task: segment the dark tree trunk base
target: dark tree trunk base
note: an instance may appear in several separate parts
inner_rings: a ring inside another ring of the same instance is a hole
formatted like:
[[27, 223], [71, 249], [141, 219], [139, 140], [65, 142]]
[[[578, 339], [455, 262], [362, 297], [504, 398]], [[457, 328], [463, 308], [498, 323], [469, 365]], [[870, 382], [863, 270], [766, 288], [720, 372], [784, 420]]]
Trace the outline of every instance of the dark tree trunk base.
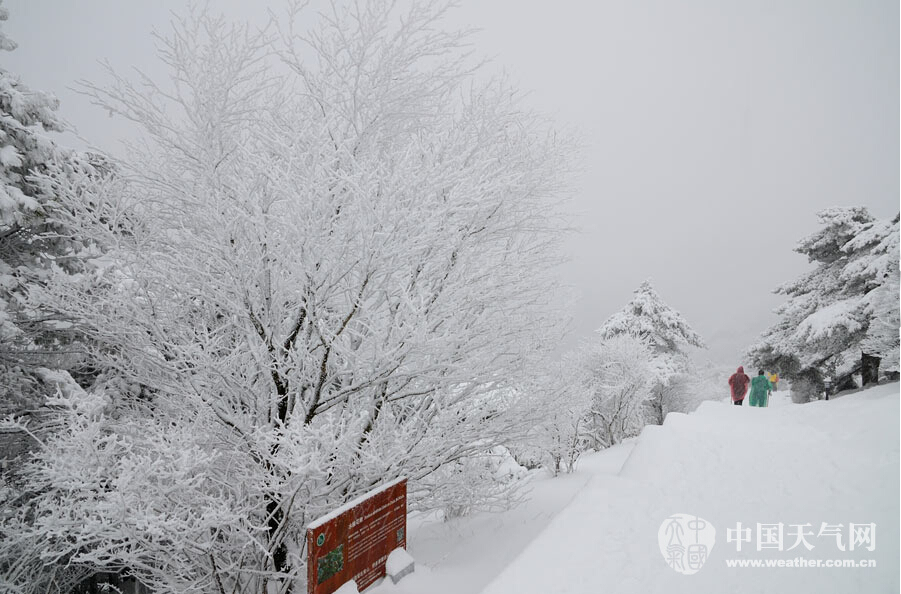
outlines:
[[881, 358], [866, 354], [862, 354], [861, 361], [862, 386], [866, 386], [869, 384], [874, 384], [878, 383], [879, 367]]

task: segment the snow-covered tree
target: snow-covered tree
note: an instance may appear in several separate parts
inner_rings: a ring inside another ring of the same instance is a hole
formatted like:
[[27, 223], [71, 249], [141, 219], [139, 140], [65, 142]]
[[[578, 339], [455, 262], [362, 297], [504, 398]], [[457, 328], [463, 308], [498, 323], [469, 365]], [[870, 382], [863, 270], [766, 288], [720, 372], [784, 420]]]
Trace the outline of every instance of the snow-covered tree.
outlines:
[[584, 350], [580, 362], [582, 387], [589, 395], [591, 400], [587, 422], [593, 448], [598, 449], [605, 448], [620, 443], [624, 438], [637, 435], [646, 423], [645, 411], [656, 381], [652, 362], [653, 356], [646, 340], [629, 334], [617, 334], [591, 344]]
[[531, 405], [536, 414], [532, 427], [523, 440], [514, 445], [515, 451], [525, 452], [540, 460], [542, 465], [554, 475], [572, 472], [578, 459], [588, 449], [592, 440], [589, 431], [589, 412], [591, 405], [591, 395], [583, 380], [581, 361], [583, 349], [578, 349], [564, 355], [561, 361], [548, 365], [546, 375], [539, 379], [530, 390], [533, 399]]
[[788, 297], [788, 301], [776, 310], [782, 319], [762, 335], [758, 343], [749, 350], [749, 355], [756, 364], [778, 371], [793, 382], [794, 389], [819, 394], [826, 380], [838, 385], [853, 373], [862, 372], [865, 382], [875, 381], [872, 364], [877, 368], [884, 358], [883, 372], [895, 373], [898, 368], [898, 301], [899, 219], [877, 220], [863, 207], [836, 207], [823, 210], [818, 215], [822, 228], [799, 242], [796, 251], [806, 256], [816, 266], [796, 280], [778, 287], [774, 292]]
[[[899, 269], [898, 260], [894, 260], [890, 264], [883, 284], [865, 295], [865, 307], [864, 312], [870, 320], [866, 336], [861, 342], [861, 353], [879, 358], [880, 371], [888, 377], [897, 378], [899, 373], [899, 328], [901, 328], [901, 312], [899, 312]], [[897, 254], [898, 229], [896, 224], [894, 233], [886, 237], [886, 240], [893, 240], [896, 245], [891, 249]]]
[[60, 430], [30, 467], [30, 484], [44, 486], [31, 507], [9, 520], [0, 558], [12, 551], [40, 551], [36, 556], [20, 555], [7, 577], [24, 591], [44, 591], [53, 578], [47, 568], [125, 571], [158, 591], [233, 592], [300, 591], [305, 577], [304, 525], [383, 481], [407, 475], [413, 509], [455, 505], [447, 494], [464, 494], [467, 509], [494, 500], [499, 477], [477, 461], [525, 429], [514, 402], [496, 396], [534, 370], [550, 346], [546, 332], [555, 325], [551, 283], [545, 278], [559, 237], [553, 214], [568, 151], [545, 122], [520, 108], [516, 93], [503, 82], [477, 83], [463, 47], [465, 36], [439, 30], [443, 7], [417, 4], [401, 15], [391, 2], [374, 1], [328, 12], [319, 28], [302, 40], [293, 19], [272, 35], [201, 15], [184, 20], [161, 46], [174, 88], [116, 78], [112, 89], [87, 88], [105, 108], [145, 126], [147, 146], [119, 167], [122, 175], [96, 188], [90, 208], [74, 198], [60, 219], [110, 249], [104, 286], [90, 290], [62, 280], [54, 286], [58, 301], [85, 325], [95, 364], [136, 389], [73, 393], [57, 402]]
[[[55, 198], [31, 177], [36, 174], [45, 172], [48, 165], [59, 157], [59, 151], [47, 133], [63, 130], [55, 114], [57, 100], [46, 94], [30, 90], [15, 76], [4, 69], [0, 69], [0, 204], [0, 405], [3, 413], [22, 412], [39, 404], [41, 388], [35, 369], [52, 364], [48, 360], [57, 350], [45, 347], [40, 343], [57, 342], [49, 336], [57, 333], [42, 312], [36, 311], [27, 303], [28, 287], [42, 280], [55, 257], [65, 255], [50, 237], [52, 228], [45, 223], [44, 207]], [[0, 49], [8, 51], [14, 50], [17, 45], [0, 30]], [[8, 10], [0, 5], [0, 22], [8, 18]]]
[[[56, 112], [59, 102], [51, 95], [28, 88], [16, 75], [0, 67], [0, 415], [37, 416], [45, 398], [73, 383], [69, 371], [84, 381], [86, 369], [77, 326], [52, 301], [45, 298], [43, 288], [54, 274], [74, 281], [94, 269], [92, 263], [100, 254], [96, 246], [71, 234], [56, 218], [57, 211], [63, 207], [59, 197], [59, 184], [73, 186], [102, 174], [103, 163], [98, 156], [80, 154], [57, 146], [52, 135], [65, 129]], [[10, 458], [26, 449], [30, 440], [19, 432], [0, 435], [0, 458]], [[0, 50], [12, 51], [17, 45], [0, 29]], [[0, 23], [8, 19], [8, 10], [0, 5]]]
[[[881, 283], [863, 296], [864, 314], [869, 321], [866, 334], [861, 343], [862, 363], [868, 359], [874, 362], [876, 369], [870, 369], [869, 379], [876, 381], [880, 371], [887, 377], [897, 378], [899, 374], [899, 353], [901, 321], [901, 307], [899, 307], [899, 286], [901, 282], [899, 275], [899, 237], [901, 237], [901, 216], [895, 216], [891, 225], [884, 233], [878, 230], [877, 224], [871, 231], [881, 236], [870, 252], [866, 267], [862, 273]], [[865, 242], [874, 241], [864, 235], [855, 239]]]
[[560, 362], [550, 365], [546, 376], [530, 390], [535, 400], [530, 404], [537, 413], [533, 428], [526, 436], [527, 443], [516, 443], [514, 449], [527, 457], [534, 450], [538, 450], [543, 463], [555, 476], [561, 472], [572, 472], [578, 459], [589, 449], [599, 450], [620, 443], [623, 439], [637, 434], [646, 423], [647, 404], [657, 380], [651, 349], [645, 340], [623, 333], [605, 340], [594, 339], [565, 354]]
[[729, 394], [729, 389], [725, 380], [736, 370], [732, 368], [725, 368], [709, 363], [704, 364], [692, 363], [686, 371], [670, 377], [668, 382], [663, 388], [663, 413], [664, 417], [670, 412], [689, 413], [694, 412], [701, 403], [707, 400], [718, 400]]
[[650, 404], [651, 412], [649, 421], [660, 425], [664, 418], [663, 389], [674, 374], [685, 373], [689, 369], [688, 348], [706, 348], [703, 339], [688, 323], [681, 314], [665, 303], [649, 281], [645, 281], [636, 290], [633, 298], [623, 309], [607, 319], [597, 331], [598, 335], [604, 340], [623, 335], [630, 335], [644, 340], [652, 351], [651, 361], [655, 378], [652, 399]]
[[[0, 591], [14, 591], [16, 583], [42, 582], [32, 572], [18, 573], [22, 567], [34, 568], [26, 559], [40, 558], [42, 546], [20, 548], [15, 539], [16, 518], [29, 516], [39, 498], [47, 496], [46, 483], [29, 481], [24, 461], [30, 452], [53, 439], [54, 431], [60, 430], [51, 407], [56, 396], [80, 393], [96, 379], [97, 371], [86, 357], [85, 336], [75, 318], [47, 292], [48, 286], [58, 282], [80, 284], [88, 292], [99, 283], [96, 276], [103, 253], [97, 243], [74, 232], [61, 221], [69, 217], [67, 202], [75, 203], [85, 198], [82, 188], [100, 183], [111, 175], [106, 162], [100, 155], [79, 153], [58, 146], [52, 136], [66, 128], [56, 114], [58, 103], [51, 95], [28, 88], [17, 76], [0, 67], [0, 420], [0, 506], [3, 510], [0, 531]], [[59, 588], [65, 589], [64, 569], [48, 559], [44, 574], [57, 575]], [[11, 52], [17, 45], [0, 30], [0, 49]], [[9, 17], [7, 9], [0, 5], [0, 24]]]

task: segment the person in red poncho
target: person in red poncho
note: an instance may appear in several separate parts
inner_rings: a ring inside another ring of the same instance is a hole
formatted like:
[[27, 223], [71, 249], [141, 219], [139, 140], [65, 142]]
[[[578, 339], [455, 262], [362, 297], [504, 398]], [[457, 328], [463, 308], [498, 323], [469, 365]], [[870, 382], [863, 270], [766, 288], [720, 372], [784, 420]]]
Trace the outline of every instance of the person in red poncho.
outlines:
[[739, 366], [736, 373], [729, 377], [728, 383], [731, 389], [731, 394], [734, 406], [735, 405], [741, 406], [744, 399], [748, 391], [750, 379], [743, 371], [743, 366]]

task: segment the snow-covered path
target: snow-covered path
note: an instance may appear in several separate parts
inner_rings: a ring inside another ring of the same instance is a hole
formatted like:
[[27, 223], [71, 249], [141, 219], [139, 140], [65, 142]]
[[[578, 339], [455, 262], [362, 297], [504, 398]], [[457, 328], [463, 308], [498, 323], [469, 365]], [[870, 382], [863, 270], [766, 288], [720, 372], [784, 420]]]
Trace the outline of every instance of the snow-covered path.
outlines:
[[600, 475], [616, 475], [631, 451], [634, 443], [630, 441], [601, 452], [585, 455], [579, 463], [580, 471], [552, 478], [543, 472], [535, 472], [525, 503], [502, 513], [479, 513], [445, 522], [436, 519], [420, 518], [411, 519], [408, 524], [408, 549], [416, 561], [416, 572], [396, 585], [387, 580], [369, 590], [366, 594], [477, 594], [520, 554], [577, 495], [589, 481]]
[[[899, 387], [897, 382], [827, 402], [791, 406], [783, 392], [775, 395], [770, 407], [761, 410], [708, 401], [693, 415], [670, 414], [662, 427], [646, 427], [618, 475], [597, 473], [544, 531], [484, 590], [484, 594], [639, 592], [899, 592]], [[694, 514], [710, 522], [716, 528], [716, 541], [704, 566], [695, 575], [681, 575], [667, 565], [658, 546], [658, 530], [666, 518], [675, 513]], [[876, 559], [876, 568], [727, 567], [727, 559], [792, 561], [798, 559]], [[823, 524], [842, 524], [843, 546], [847, 549], [848, 523], [876, 525], [875, 550], [839, 551], [835, 536], [817, 535]], [[757, 550], [757, 524], [784, 524], [783, 550]], [[734, 542], [726, 542], [727, 529], [735, 529], [737, 521], [752, 529], [752, 540], [738, 553]], [[799, 530], [815, 534], [805, 538], [814, 548], [808, 551], [802, 544], [789, 551]]]

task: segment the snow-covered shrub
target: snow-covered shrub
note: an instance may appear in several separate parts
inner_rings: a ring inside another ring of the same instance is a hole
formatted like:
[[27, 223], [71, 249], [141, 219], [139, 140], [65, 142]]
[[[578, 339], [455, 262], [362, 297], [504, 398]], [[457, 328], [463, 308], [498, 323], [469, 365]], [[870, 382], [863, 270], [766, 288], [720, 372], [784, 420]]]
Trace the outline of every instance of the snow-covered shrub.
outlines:
[[589, 391], [583, 386], [578, 354], [573, 352], [565, 355], [561, 361], [554, 362], [547, 366], [547, 374], [537, 382], [531, 390], [534, 415], [534, 423], [524, 439], [513, 443], [512, 447], [515, 452], [523, 448], [540, 458], [541, 464], [555, 476], [563, 472], [573, 472], [575, 464], [584, 451], [588, 449], [589, 439], [587, 423], [591, 401]]
[[580, 359], [580, 375], [582, 388], [590, 395], [590, 404], [587, 420], [587, 431], [592, 449], [601, 449], [620, 443], [624, 438], [636, 435], [647, 422], [645, 405], [650, 400], [655, 381], [652, 363], [652, 352], [646, 341], [628, 334], [619, 334], [591, 344], [582, 351]]
[[496, 446], [487, 451], [466, 457], [444, 465], [419, 483], [434, 481], [445, 485], [441, 492], [433, 497], [430, 507], [437, 507], [442, 510], [444, 519], [449, 520], [479, 511], [500, 511], [508, 509], [519, 503], [524, 495], [523, 487], [528, 470], [520, 465], [504, 446]]
[[561, 472], [572, 472], [580, 456], [589, 449], [599, 450], [621, 442], [625, 438], [637, 434], [647, 421], [647, 405], [658, 377], [651, 350], [646, 341], [628, 334], [618, 334], [604, 340], [596, 340], [584, 344], [564, 355], [561, 361], [550, 366], [547, 377], [534, 389], [538, 396], [533, 407], [540, 412], [533, 429], [527, 436], [528, 443], [542, 450], [545, 465], [555, 476]]
[[184, 583], [197, 578], [197, 566], [210, 566], [210, 579], [229, 584], [239, 583], [241, 574], [265, 562], [266, 550], [241, 549], [244, 542], [265, 538], [265, 524], [253, 505], [268, 487], [267, 478], [249, 453], [227, 447], [230, 437], [195, 399], [188, 398], [184, 406], [195, 414], [193, 425], [174, 424], [167, 413], [143, 407], [121, 412], [117, 421], [99, 412], [97, 399], [85, 393], [56, 401], [56, 431], [49, 435], [40, 452], [22, 470], [22, 491], [37, 494], [16, 507], [14, 515], [3, 518], [4, 536], [0, 541], [1, 583], [15, 590], [56, 591], [53, 585], [82, 578], [101, 571], [122, 569], [157, 591], [179, 591]]
[[701, 403], [707, 400], [720, 400], [730, 395], [727, 379], [734, 372], [734, 368], [726, 368], [709, 364], [705, 365], [691, 365], [688, 372], [677, 374], [669, 378], [668, 384], [662, 388], [662, 401], [664, 416], [670, 412], [689, 413], [694, 412]]
[[689, 413], [694, 411], [703, 399], [705, 386], [700, 382], [698, 377], [690, 373], [680, 373], [669, 378], [668, 382], [662, 389], [662, 406], [664, 418], [671, 412]]
[[794, 378], [791, 383], [791, 397], [793, 402], [797, 404], [801, 404], [821, 399], [825, 393], [826, 387], [823, 377], [815, 369], [807, 369], [795, 374]]
[[[525, 443], [518, 443], [511, 446], [510, 451], [516, 463], [528, 470], [534, 470], [545, 466], [545, 451], [538, 445], [534, 439], [527, 439]], [[534, 438], [535, 434], [531, 432], [531, 437]]]

